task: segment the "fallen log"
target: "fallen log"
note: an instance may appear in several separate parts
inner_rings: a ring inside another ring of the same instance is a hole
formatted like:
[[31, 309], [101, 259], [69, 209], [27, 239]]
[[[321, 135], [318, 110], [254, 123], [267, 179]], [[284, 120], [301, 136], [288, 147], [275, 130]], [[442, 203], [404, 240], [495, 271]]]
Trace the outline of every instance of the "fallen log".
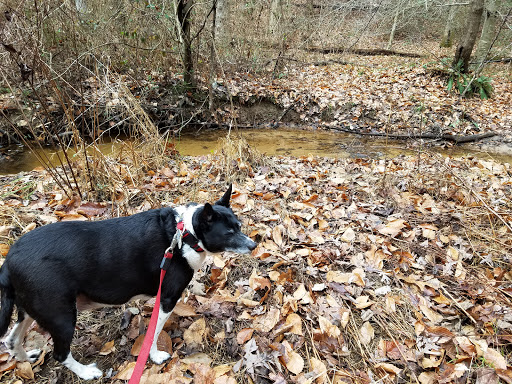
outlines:
[[[512, 61], [512, 57], [504, 57], [506, 58], [497, 59], [485, 60], [485, 63], [511, 63]], [[478, 64], [478, 62], [471, 62], [471, 64]]]
[[381, 49], [360, 49], [348, 48], [338, 47], [340, 48], [332, 47], [328, 48], [318, 47], [309, 47], [304, 50], [311, 52], [315, 52], [324, 54], [335, 53], [351, 53], [359, 55], [370, 56], [399, 56], [404, 57], [419, 58], [423, 56], [416, 53], [393, 51], [395, 50]]
[[384, 137], [397, 140], [424, 139], [439, 140], [443, 140], [452, 142], [456, 144], [460, 144], [480, 141], [483, 139], [497, 136], [497, 134], [493, 132], [489, 132], [481, 134], [465, 135], [436, 134], [427, 133], [421, 134], [414, 134], [410, 135], [404, 134], [391, 134], [375, 132], [361, 132], [355, 131], [342, 127], [329, 127], [335, 130], [362, 136], [367, 136]]

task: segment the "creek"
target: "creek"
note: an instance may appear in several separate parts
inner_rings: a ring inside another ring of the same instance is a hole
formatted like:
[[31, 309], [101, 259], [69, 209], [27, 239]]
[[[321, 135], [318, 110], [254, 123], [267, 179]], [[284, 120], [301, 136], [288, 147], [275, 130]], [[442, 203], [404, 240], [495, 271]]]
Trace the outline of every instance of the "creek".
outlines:
[[[238, 131], [248, 142], [251, 147], [263, 153], [273, 156], [306, 156], [310, 154], [320, 156], [345, 158], [349, 157], [358, 158], [391, 158], [401, 155], [414, 155], [421, 151], [429, 150], [444, 156], [458, 157], [469, 156], [485, 159], [492, 159], [502, 162], [512, 163], [512, 156], [487, 153], [463, 146], [441, 147], [437, 146], [429, 147], [399, 141], [362, 137], [345, 133], [315, 130], [280, 129], [246, 129]], [[199, 156], [209, 154], [219, 147], [219, 139], [226, 137], [226, 130], [204, 130], [198, 133], [185, 133], [175, 140], [176, 149], [184, 156]], [[0, 175], [13, 174], [34, 169], [41, 166], [36, 156], [28, 149], [18, 146], [0, 148]], [[120, 141], [113, 141], [98, 145], [101, 151], [105, 154], [110, 153], [118, 148]], [[58, 160], [53, 148], [43, 148], [42, 150], [56, 165]]]

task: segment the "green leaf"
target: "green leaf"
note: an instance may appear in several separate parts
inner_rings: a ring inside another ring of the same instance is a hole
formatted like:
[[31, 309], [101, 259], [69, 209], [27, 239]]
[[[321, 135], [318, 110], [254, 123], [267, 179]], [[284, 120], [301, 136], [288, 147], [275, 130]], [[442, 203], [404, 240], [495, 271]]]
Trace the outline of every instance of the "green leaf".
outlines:
[[452, 77], [450, 77], [448, 81], [447, 88], [448, 92], [451, 92], [453, 86], [454, 80], [454, 78]]

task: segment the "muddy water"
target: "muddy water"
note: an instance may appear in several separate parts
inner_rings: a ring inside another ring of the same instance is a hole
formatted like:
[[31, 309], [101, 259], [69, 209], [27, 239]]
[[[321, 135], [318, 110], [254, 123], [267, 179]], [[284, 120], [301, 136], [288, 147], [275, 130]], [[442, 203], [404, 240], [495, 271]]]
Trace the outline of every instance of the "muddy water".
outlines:
[[[401, 154], [412, 155], [426, 148], [416, 147], [401, 141], [383, 140], [372, 138], [362, 138], [357, 136], [336, 132], [279, 129], [273, 130], [252, 129], [239, 131], [252, 147], [268, 155], [297, 156], [312, 155], [343, 158], [350, 157], [385, 158], [395, 157]], [[218, 131], [203, 131], [198, 134], [185, 134], [175, 141], [175, 145], [181, 154], [193, 156], [211, 154], [219, 145], [218, 139], [226, 137], [226, 131], [216, 130]], [[34, 169], [40, 165], [37, 156], [27, 150], [18, 147], [0, 148], [0, 174], [11, 174]], [[492, 158], [499, 161], [512, 163], [512, 156], [506, 156], [492, 155], [458, 146], [446, 149], [434, 147], [429, 149], [446, 156], [473, 156], [486, 159]], [[100, 144], [100, 150], [105, 154], [111, 153], [119, 148], [118, 142]], [[58, 160], [53, 149], [45, 149], [39, 154], [51, 159], [54, 164], [58, 164]]]

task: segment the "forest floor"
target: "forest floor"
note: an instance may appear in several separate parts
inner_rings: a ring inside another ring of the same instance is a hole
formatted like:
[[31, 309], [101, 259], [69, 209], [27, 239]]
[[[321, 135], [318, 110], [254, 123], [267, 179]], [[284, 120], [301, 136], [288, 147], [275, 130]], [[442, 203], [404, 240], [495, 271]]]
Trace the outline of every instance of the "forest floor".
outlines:
[[[0, 177], [0, 252], [4, 257], [15, 239], [38, 226], [62, 220], [98, 220], [191, 201], [215, 201], [234, 181], [233, 208], [243, 223], [243, 230], [260, 244], [251, 256], [226, 253], [210, 257], [171, 316], [159, 341], [161, 348], [173, 354], [170, 362], [160, 365], [148, 363], [142, 383], [226, 384], [245, 383], [452, 383], [512, 383], [512, 169], [509, 163], [473, 158], [451, 158], [424, 151], [415, 156], [397, 156], [392, 159], [300, 157], [271, 157], [260, 155], [234, 134], [208, 156], [182, 157], [167, 145], [159, 163], [145, 156], [152, 151], [127, 142], [121, 158], [95, 157], [91, 163], [76, 158], [77, 181], [58, 186], [55, 175], [65, 170], [51, 168]], [[475, 135], [493, 131], [501, 136], [485, 140], [493, 147], [512, 144], [512, 83], [506, 67], [498, 63], [493, 76], [494, 96], [491, 100], [465, 99], [447, 91], [445, 81], [431, 65], [432, 59], [343, 56], [349, 64], [284, 66], [273, 80], [268, 72], [259, 76], [232, 72], [216, 90], [221, 96], [227, 86], [235, 103], [219, 103], [215, 120], [220, 123], [263, 126], [298, 125], [313, 128], [342, 128], [366, 133]], [[80, 314], [72, 350], [78, 361], [97, 363], [106, 375], [93, 383], [122, 383], [129, 378], [153, 304], [152, 300]], [[175, 112], [181, 106], [201, 104], [191, 96], [170, 96], [156, 75], [130, 89], [122, 76], [106, 84], [96, 79], [88, 80], [84, 97], [98, 108], [109, 107], [108, 127], [117, 124], [114, 117], [130, 115], [133, 94], [158, 125], [179, 126]], [[26, 348], [41, 347], [45, 352], [36, 364], [16, 362], [0, 349], [0, 383], [77, 383], [81, 381], [51, 358], [52, 340], [43, 329], [30, 328]], [[12, 95], [1, 95], [0, 102], [17, 122], [32, 123], [20, 111]], [[86, 191], [93, 179], [102, 190], [78, 198], [77, 190]], [[195, 124], [211, 121], [211, 115], [191, 112]], [[49, 106], [58, 112], [60, 105], [48, 98]], [[310, 55], [307, 60], [321, 60]]]
[[[143, 211], [160, 205], [215, 201], [237, 174], [231, 206], [243, 222], [243, 230], [260, 244], [250, 257], [227, 253], [210, 257], [167, 323], [159, 344], [173, 355], [170, 363], [159, 365], [149, 363], [143, 377], [144, 383], [372, 383], [376, 382], [453, 383], [512, 383], [512, 170], [510, 164], [484, 160], [446, 158], [429, 153], [386, 160], [356, 159], [263, 157], [237, 141], [223, 143], [217, 152], [208, 156], [171, 159], [161, 168], [148, 171], [139, 185], [127, 184], [115, 201], [88, 201], [67, 197], [46, 170], [1, 177], [1, 252], [5, 255], [14, 239], [35, 227], [60, 220], [96, 220]], [[106, 375], [93, 383], [119, 383], [129, 378], [152, 307], [153, 300], [80, 314], [72, 350], [78, 359], [85, 362], [96, 361]], [[42, 329], [30, 329], [25, 346], [45, 349], [45, 354], [37, 364], [19, 363], [0, 353], [1, 382], [76, 383], [81, 381], [51, 358], [51, 339]], [[238, 148], [238, 154], [227, 156], [226, 147]]]

